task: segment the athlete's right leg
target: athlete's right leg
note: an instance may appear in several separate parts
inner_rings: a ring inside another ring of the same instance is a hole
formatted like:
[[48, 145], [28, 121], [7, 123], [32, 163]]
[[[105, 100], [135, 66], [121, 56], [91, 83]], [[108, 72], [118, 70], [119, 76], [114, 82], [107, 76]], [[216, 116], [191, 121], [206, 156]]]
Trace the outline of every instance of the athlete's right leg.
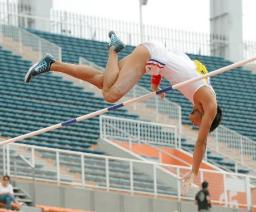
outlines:
[[50, 68], [51, 71], [59, 72], [63, 73], [90, 83], [101, 89], [103, 88], [103, 75], [102, 71], [87, 65], [83, 65], [75, 64], [64, 63], [56, 61], [57, 62], [52, 63], [51, 67]]

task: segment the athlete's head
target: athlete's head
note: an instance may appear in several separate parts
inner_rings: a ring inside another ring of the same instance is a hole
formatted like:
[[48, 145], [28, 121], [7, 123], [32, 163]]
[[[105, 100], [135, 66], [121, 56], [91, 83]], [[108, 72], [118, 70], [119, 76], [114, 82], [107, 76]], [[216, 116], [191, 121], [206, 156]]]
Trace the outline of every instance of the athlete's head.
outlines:
[[[201, 118], [202, 120], [203, 113], [198, 110], [197, 108], [193, 108], [193, 111], [190, 113], [189, 118], [193, 124], [194, 125], [199, 127], [201, 123]], [[222, 117], [222, 111], [220, 107], [218, 105], [217, 108], [217, 112], [215, 117], [212, 123], [210, 130], [210, 132], [214, 131], [219, 125], [221, 121]]]

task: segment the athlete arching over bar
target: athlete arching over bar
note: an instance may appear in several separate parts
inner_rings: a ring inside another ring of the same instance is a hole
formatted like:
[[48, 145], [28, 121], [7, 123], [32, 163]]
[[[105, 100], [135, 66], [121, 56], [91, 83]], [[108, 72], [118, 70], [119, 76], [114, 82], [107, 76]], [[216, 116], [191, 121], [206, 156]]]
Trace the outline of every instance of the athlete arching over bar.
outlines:
[[[198, 61], [193, 61], [184, 53], [176, 51], [168, 51], [160, 45], [152, 42], [146, 42], [139, 45], [135, 48], [131, 54], [118, 61], [118, 53], [125, 47], [122, 41], [116, 35], [112, 30], [109, 34], [110, 39], [109, 46], [109, 55], [107, 64], [104, 72], [86, 65], [79, 65], [63, 63], [55, 60], [52, 56], [48, 54], [30, 68], [25, 77], [25, 82], [30, 82], [32, 78], [43, 73], [51, 71], [61, 72], [82, 80], [86, 81], [96, 86], [101, 89], [104, 99], [109, 102], [115, 102], [125, 95], [140, 79], [146, 73], [151, 75], [151, 87], [154, 92], [159, 89], [160, 82], [162, 77], [167, 79], [173, 85], [179, 83], [197, 76], [201, 74], [206, 74], [207, 70], [205, 66]], [[193, 109], [189, 117], [193, 124], [199, 127], [198, 135], [193, 156], [193, 160], [192, 169], [189, 173], [185, 175], [183, 179], [185, 183], [191, 183], [197, 174], [206, 149], [207, 139], [209, 132], [214, 130], [219, 125], [222, 116], [222, 112], [220, 108], [217, 104], [215, 93], [209, 82], [209, 78], [206, 78], [183, 86], [178, 89], [193, 105]]]

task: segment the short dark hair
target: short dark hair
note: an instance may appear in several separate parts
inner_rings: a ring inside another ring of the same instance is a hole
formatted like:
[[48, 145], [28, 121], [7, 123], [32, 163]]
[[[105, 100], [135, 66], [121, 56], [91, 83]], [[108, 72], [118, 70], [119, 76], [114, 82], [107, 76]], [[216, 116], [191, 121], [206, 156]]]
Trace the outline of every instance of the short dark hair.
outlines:
[[203, 189], [209, 188], [208, 187], [208, 182], [206, 181], [204, 181], [201, 185]]
[[3, 178], [3, 180], [8, 179], [6, 180], [10, 181], [10, 176], [6, 175], [4, 175]]
[[210, 128], [210, 132], [214, 131], [219, 125], [222, 119], [222, 111], [220, 107], [218, 105], [217, 108], [217, 113], [214, 119]]

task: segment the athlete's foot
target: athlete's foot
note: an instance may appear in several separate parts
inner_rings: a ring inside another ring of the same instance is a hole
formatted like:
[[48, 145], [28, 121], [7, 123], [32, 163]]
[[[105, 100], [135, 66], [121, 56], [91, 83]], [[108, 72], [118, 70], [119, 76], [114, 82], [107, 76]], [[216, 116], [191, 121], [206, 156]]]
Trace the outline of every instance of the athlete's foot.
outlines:
[[109, 44], [109, 48], [112, 47], [113, 47], [116, 53], [120, 52], [125, 46], [123, 42], [118, 38], [114, 31], [110, 31], [109, 34], [110, 41]]
[[26, 75], [24, 80], [26, 83], [30, 82], [33, 77], [39, 75], [43, 73], [51, 71], [50, 70], [51, 64], [57, 61], [51, 56], [53, 55], [47, 54], [40, 60], [40, 61], [31, 66]]

